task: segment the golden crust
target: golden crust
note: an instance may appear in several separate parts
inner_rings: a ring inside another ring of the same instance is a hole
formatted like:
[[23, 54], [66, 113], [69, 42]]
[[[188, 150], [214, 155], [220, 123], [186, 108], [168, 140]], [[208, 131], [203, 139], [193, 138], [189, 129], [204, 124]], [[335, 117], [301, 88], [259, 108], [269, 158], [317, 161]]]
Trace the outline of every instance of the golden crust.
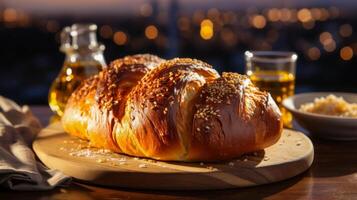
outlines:
[[164, 62], [160, 58], [149, 55], [137, 55], [126, 57], [112, 62], [109, 68], [85, 82], [70, 98], [62, 120], [65, 130], [71, 134], [88, 139], [96, 146], [107, 148], [120, 153], [163, 160], [190, 161], [214, 161], [231, 159], [245, 153], [262, 149], [276, 142], [282, 130], [281, 113], [268, 93], [259, 91], [250, 81], [247, 77], [236, 73], [225, 73], [221, 76], [209, 65], [201, 61], [187, 58], [174, 59]]
[[[125, 114], [122, 122], [123, 126], [118, 127], [116, 135], [117, 141], [125, 153], [132, 155], [137, 155], [164, 160], [184, 160], [188, 150], [186, 143], [189, 138], [186, 134], [190, 134], [192, 114], [186, 112], [192, 110], [193, 103], [191, 102], [199, 90], [206, 82], [206, 80], [213, 80], [219, 76], [217, 72], [211, 68], [208, 64], [197, 60], [187, 59], [174, 59], [163, 63], [149, 73], [141, 80], [128, 97]], [[128, 147], [128, 140], [126, 135], [135, 135], [135, 137], [130, 139], [134, 144]], [[130, 127], [124, 126], [131, 123]], [[187, 92], [191, 92], [189, 97]]]
[[98, 74], [84, 82], [71, 96], [68, 101], [62, 121], [64, 129], [71, 134], [90, 140], [93, 145], [110, 149], [117, 152], [120, 151], [113, 135], [113, 128], [123, 115], [124, 107], [127, 96], [135, 85], [146, 73], [154, 68], [158, 64], [164, 60], [155, 56], [147, 54], [137, 54], [139, 55], [129, 56], [113, 61], [108, 67]]
[[231, 159], [245, 153], [251, 152], [262, 149], [276, 142], [280, 136], [282, 126], [280, 116], [280, 112], [277, 107], [267, 113], [268, 102], [272, 100], [268, 93], [259, 91], [251, 82], [248, 77], [234, 73], [224, 73], [221, 77], [212, 82], [205, 85], [199, 95], [199, 98], [195, 107], [192, 131], [193, 138], [192, 143], [192, 150], [189, 156], [188, 160], [198, 160], [202, 159], [214, 161]]

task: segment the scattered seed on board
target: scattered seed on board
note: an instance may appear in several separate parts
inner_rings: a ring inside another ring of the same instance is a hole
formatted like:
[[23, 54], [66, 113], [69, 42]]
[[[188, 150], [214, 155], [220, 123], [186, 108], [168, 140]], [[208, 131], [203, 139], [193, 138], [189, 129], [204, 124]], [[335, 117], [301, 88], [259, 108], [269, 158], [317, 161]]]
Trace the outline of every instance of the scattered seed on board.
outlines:
[[66, 189], [61, 188], [60, 191], [62, 193], [68, 193]]
[[147, 164], [139, 164], [139, 168], [147, 168]]
[[228, 165], [230, 166], [234, 166], [234, 162], [229, 162]]
[[202, 166], [205, 164], [202, 162], [199, 164]]

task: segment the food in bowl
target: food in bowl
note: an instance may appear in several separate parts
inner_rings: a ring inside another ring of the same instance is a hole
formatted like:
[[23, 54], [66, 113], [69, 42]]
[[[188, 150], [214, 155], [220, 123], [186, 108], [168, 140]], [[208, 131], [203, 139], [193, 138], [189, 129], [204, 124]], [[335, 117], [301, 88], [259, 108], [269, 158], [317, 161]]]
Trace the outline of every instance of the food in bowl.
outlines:
[[314, 113], [318, 114], [335, 116], [346, 117], [350, 117], [357, 118], [357, 104], [355, 103], [349, 103], [345, 101], [343, 97], [338, 97], [332, 94], [329, 95], [325, 97], [316, 98], [315, 97], [314, 102], [306, 103], [300, 106], [299, 110], [305, 112]]

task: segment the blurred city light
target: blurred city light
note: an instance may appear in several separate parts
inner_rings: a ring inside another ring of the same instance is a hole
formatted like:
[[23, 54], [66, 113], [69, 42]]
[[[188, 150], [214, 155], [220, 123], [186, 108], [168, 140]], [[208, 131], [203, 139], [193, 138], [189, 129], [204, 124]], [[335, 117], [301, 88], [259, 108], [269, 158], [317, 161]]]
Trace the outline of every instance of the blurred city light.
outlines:
[[158, 34], [158, 28], [157, 30], [156, 26], [152, 25], [150, 25], [146, 27], [145, 30], [145, 35], [148, 39], [152, 40], [156, 38], [157, 38]]
[[113, 38], [114, 43], [118, 45], [122, 45], [126, 44], [128, 39], [126, 34], [122, 31], [118, 31], [114, 33]]
[[333, 38], [332, 40], [332, 35], [328, 32], [325, 32], [321, 33], [319, 37], [319, 42], [320, 40], [321, 44], [326, 45], [332, 42]]
[[304, 8], [300, 10], [299, 10], [297, 14], [297, 16], [299, 20], [299, 21], [303, 22], [307, 22], [311, 20], [312, 20], [311, 12], [308, 10], [310, 9]]
[[320, 50], [316, 47], [311, 47], [313, 48], [309, 48], [308, 51], [308, 57], [312, 60], [318, 60], [320, 58], [321, 54]]
[[266, 20], [264, 16], [260, 15], [255, 15], [252, 20], [252, 24], [255, 28], [260, 29], [264, 28], [266, 25]]
[[344, 24], [340, 26], [339, 31], [340, 35], [343, 37], [348, 37], [352, 35], [353, 29], [351, 25], [349, 24]]
[[17, 11], [15, 9], [11, 8], [8, 8], [4, 10], [3, 13], [3, 20], [6, 22], [15, 22], [17, 19]]
[[340, 51], [340, 55], [341, 59], [347, 61], [347, 60], [351, 60], [353, 56], [353, 49], [351, 47], [347, 46], [345, 47], [343, 47]]
[[99, 34], [100, 32], [100, 34], [103, 38], [108, 39], [112, 37], [113, 33], [113, 32], [112, 28], [108, 25], [103, 25], [100, 29]]
[[149, 4], [143, 4], [142, 6], [141, 4], [140, 10], [140, 14], [145, 17], [151, 16], [152, 15], [153, 9], [151, 5]]
[[212, 38], [214, 34], [213, 27], [214, 29], [212, 21], [208, 19], [206, 19], [202, 21], [200, 27], [200, 35], [204, 40], [208, 40]]

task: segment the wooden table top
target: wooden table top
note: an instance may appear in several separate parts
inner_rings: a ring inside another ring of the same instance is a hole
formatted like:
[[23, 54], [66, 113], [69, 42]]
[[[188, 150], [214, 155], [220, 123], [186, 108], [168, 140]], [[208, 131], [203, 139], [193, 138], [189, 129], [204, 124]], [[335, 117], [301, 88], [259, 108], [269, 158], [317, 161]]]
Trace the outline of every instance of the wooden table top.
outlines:
[[[0, 191], [0, 199], [54, 199], [58, 200], [63, 199], [79, 199], [83, 200], [102, 199], [154, 199], [158, 200], [165, 199], [171, 200], [172, 199], [357, 199], [357, 141], [342, 142], [338, 141], [319, 140], [312, 138], [315, 149], [315, 158], [312, 167], [304, 173], [298, 176], [285, 181], [267, 185], [237, 189], [209, 191], [160, 191], [138, 190], [118, 188], [106, 188], [74, 182], [69, 186], [65, 188], [58, 188], [51, 191], [41, 192], [26, 192]], [[48, 123], [51, 113], [48, 107], [44, 106], [31, 106], [34, 114], [39, 117], [44, 125]]]

